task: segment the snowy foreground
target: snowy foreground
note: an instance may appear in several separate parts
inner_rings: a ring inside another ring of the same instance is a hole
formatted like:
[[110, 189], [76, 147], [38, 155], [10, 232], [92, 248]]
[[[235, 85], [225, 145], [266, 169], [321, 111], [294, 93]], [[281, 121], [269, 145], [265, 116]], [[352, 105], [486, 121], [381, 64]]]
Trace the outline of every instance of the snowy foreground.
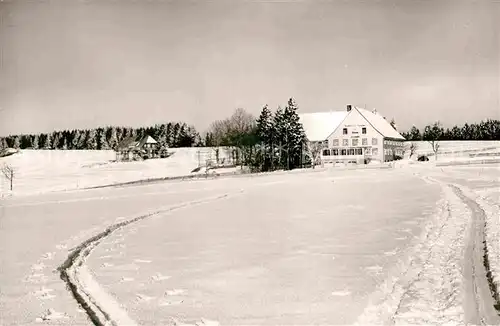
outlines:
[[[478, 244], [481, 235], [486, 238], [492, 281], [500, 286], [499, 168], [495, 166], [439, 167], [417, 164], [388, 169], [358, 170], [329, 169], [306, 173], [166, 183], [123, 188], [111, 188], [8, 198], [2, 201], [0, 236], [0, 324], [91, 325], [89, 315], [101, 322], [111, 319], [119, 325], [170, 325], [175, 324], [220, 325], [389, 324], [479, 324], [482, 318], [489, 324], [499, 324], [493, 305], [482, 261], [476, 261], [483, 251]], [[60, 277], [60, 265], [84, 307], [79, 305]]]

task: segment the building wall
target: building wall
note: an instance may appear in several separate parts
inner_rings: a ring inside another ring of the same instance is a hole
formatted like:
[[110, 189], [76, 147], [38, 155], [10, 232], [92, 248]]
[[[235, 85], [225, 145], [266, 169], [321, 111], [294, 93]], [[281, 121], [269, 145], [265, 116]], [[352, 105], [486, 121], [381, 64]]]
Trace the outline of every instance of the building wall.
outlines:
[[394, 156], [398, 156], [403, 157], [404, 140], [397, 140], [385, 139], [384, 142], [384, 161], [392, 161], [394, 160]]
[[[337, 162], [342, 162], [355, 161], [362, 164], [366, 158], [382, 161], [384, 160], [384, 137], [369, 124], [366, 120], [354, 107], [350, 113], [333, 134], [328, 137], [328, 148], [332, 154], [336, 149], [339, 155], [321, 155], [324, 163]], [[344, 149], [347, 155], [340, 155]], [[344, 128], [347, 128], [347, 134], [344, 134]], [[354, 149], [354, 155], [348, 155], [352, 153], [352, 149]], [[365, 133], [363, 133], [363, 128], [366, 128]]]

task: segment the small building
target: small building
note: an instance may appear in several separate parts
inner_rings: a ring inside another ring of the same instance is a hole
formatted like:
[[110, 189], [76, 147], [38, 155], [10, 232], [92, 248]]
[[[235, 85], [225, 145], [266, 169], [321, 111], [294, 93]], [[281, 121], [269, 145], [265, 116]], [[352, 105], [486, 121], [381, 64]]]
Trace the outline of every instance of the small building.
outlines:
[[164, 151], [156, 140], [148, 135], [146, 135], [138, 140], [132, 137], [128, 137], [122, 140], [118, 145], [116, 149], [116, 161], [130, 161], [147, 159], [163, 157], [162, 154]]
[[372, 160], [383, 162], [391, 161], [403, 156], [405, 138], [398, 133], [384, 117], [374, 110], [370, 111], [347, 104], [347, 111], [337, 111], [310, 113], [300, 114], [300, 120], [303, 125], [306, 135], [310, 143], [318, 143], [322, 146], [321, 159], [323, 163], [366, 163]]

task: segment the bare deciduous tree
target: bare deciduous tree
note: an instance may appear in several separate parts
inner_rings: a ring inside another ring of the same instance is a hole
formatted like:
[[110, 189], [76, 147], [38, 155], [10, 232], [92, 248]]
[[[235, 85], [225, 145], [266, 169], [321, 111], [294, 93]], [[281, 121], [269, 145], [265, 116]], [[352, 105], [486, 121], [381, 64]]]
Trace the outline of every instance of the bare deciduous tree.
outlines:
[[409, 155], [410, 159], [415, 153], [418, 148], [417, 144], [413, 143], [415, 142], [410, 142], [408, 146], [409, 152], [410, 150], [410, 157]]
[[221, 120], [214, 121], [210, 126], [209, 131], [213, 138], [212, 140], [215, 147], [226, 146], [236, 147], [237, 153], [237, 157], [240, 158], [243, 153], [241, 152], [243, 144], [242, 143], [244, 136], [251, 132], [255, 128], [256, 120], [254, 116], [241, 108], [237, 108], [231, 117]]
[[438, 153], [440, 146], [440, 145], [439, 141], [435, 140], [430, 140], [429, 143], [431, 144], [433, 152], [434, 152], [435, 160], [437, 160]]
[[15, 175], [14, 168], [10, 165], [4, 164], [1, 169], [2, 172], [6, 178], [10, 183], [10, 189], [12, 192], [13, 187], [13, 183], [14, 175]]
[[431, 144], [433, 152], [434, 152], [435, 160], [437, 160], [438, 153], [440, 146], [439, 140], [441, 139], [443, 133], [443, 129], [440, 122], [439, 121], [430, 126], [426, 126], [424, 132], [424, 140], [428, 141]]

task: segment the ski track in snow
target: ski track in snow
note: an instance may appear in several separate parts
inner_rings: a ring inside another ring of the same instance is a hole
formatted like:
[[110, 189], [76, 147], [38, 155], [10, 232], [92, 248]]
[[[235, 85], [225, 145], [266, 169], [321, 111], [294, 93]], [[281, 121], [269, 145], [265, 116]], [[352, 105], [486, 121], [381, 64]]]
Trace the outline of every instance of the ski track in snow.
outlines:
[[[415, 239], [414, 243], [405, 257], [401, 258], [396, 267], [389, 271], [388, 277], [371, 296], [370, 303], [358, 319], [356, 324], [360, 325], [375, 324], [441, 324], [445, 323], [460, 324], [463, 320], [464, 315], [461, 299], [462, 277], [460, 267], [463, 259], [465, 233], [470, 219], [470, 214], [465, 206], [454, 194], [450, 188], [440, 184], [442, 188], [442, 197], [419, 239]], [[433, 183], [438, 181], [424, 178], [426, 182]]]
[[[171, 205], [137, 217], [133, 217], [129, 218], [105, 228], [105, 231], [101, 232], [82, 243], [61, 267], [61, 276], [71, 287], [76, 300], [85, 307], [87, 313], [94, 323], [101, 325], [106, 325], [111, 324], [132, 326], [136, 324], [112, 297], [95, 281], [85, 263], [86, 259], [101, 242], [115, 232], [135, 223], [159, 214], [168, 213], [178, 210], [216, 201], [242, 194], [245, 191], [241, 190], [230, 194], [224, 194], [187, 202], [176, 205]], [[149, 302], [155, 298], [142, 294], [137, 294], [137, 302]], [[151, 261], [138, 259], [140, 263], [146, 263]], [[111, 263], [103, 263], [103, 266], [112, 267]], [[134, 280], [123, 277], [122, 282]]]
[[[465, 292], [469, 282], [475, 283], [473, 274], [472, 280], [464, 280], [463, 269], [476, 256], [470, 252], [471, 257], [466, 257], [466, 249], [471, 240], [470, 230], [473, 226], [473, 212], [454, 190], [454, 186], [462, 190], [464, 194], [476, 201], [485, 212], [486, 218], [486, 242], [489, 246], [490, 268], [495, 284], [499, 285], [500, 277], [500, 213], [499, 206], [489, 203], [458, 185], [448, 184], [429, 177], [422, 177], [426, 183], [438, 183], [442, 189], [442, 197], [437, 207], [420, 238], [404, 258], [399, 261], [398, 266], [389, 272], [389, 276], [379, 287], [378, 291], [371, 296], [370, 303], [357, 321], [357, 325], [376, 324], [417, 325], [426, 324], [464, 324], [466, 318], [471, 319], [471, 309], [475, 309], [474, 318], [486, 318], [495, 324], [500, 322], [486, 305], [483, 300], [492, 293], [486, 293], [483, 286], [482, 298], [468, 298], [469, 292]], [[483, 319], [481, 323], [489, 323]], [[481, 264], [475, 263], [481, 268]]]

